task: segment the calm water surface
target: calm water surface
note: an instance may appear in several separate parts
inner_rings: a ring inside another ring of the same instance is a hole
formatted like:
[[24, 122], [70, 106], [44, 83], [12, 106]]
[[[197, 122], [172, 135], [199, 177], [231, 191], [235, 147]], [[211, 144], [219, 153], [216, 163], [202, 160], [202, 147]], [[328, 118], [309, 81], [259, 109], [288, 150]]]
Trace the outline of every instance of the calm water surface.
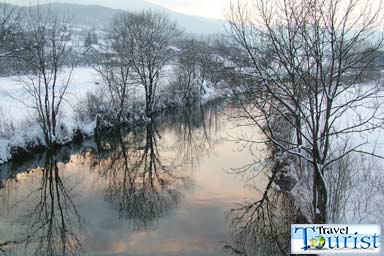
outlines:
[[239, 136], [259, 136], [251, 127], [235, 127], [228, 119], [229, 109], [222, 104], [212, 104], [203, 108], [197, 107], [163, 115], [152, 122], [135, 128], [126, 127], [95, 142], [86, 142], [80, 148], [64, 149], [57, 156], [40, 155], [35, 160], [23, 165], [14, 164], [3, 167], [0, 194], [0, 243], [8, 242], [3, 247], [4, 252], [13, 255], [161, 255], [231, 255], [228, 251], [236, 252], [230, 241], [234, 241], [230, 209], [261, 199], [261, 191], [268, 182], [265, 172], [250, 180], [252, 170], [242, 175], [230, 173], [232, 168], [239, 168], [263, 156], [265, 152], [262, 146], [252, 154], [235, 140]]

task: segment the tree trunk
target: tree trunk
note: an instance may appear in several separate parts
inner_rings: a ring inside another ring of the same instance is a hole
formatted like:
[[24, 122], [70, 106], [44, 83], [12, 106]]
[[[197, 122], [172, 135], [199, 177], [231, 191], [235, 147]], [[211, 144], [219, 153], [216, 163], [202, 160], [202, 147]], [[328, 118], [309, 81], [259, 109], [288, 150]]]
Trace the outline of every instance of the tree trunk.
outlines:
[[323, 179], [320, 174], [320, 170], [318, 170], [316, 166], [314, 171], [313, 190], [313, 197], [314, 219], [314, 223], [318, 224], [322, 224], [326, 223], [327, 219], [327, 193], [325, 184]]

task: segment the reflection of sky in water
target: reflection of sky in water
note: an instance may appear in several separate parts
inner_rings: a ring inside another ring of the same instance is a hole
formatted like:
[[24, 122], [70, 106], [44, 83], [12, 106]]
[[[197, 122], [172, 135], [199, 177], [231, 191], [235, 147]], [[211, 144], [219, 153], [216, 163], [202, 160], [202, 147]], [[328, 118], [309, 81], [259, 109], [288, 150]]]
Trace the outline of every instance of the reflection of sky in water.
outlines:
[[[110, 202], [105, 201], [102, 178], [95, 171], [85, 167], [86, 158], [73, 156], [72, 161], [64, 166], [60, 164], [60, 168], [65, 171], [63, 175], [79, 183], [73, 191], [75, 195], [73, 199], [82, 218], [86, 234], [86, 238], [83, 244], [85, 251], [92, 255], [222, 255], [223, 243], [228, 239], [229, 233], [226, 229], [226, 213], [238, 203], [242, 203], [246, 200], [255, 200], [258, 196], [258, 192], [245, 186], [246, 182], [241, 177], [225, 172], [231, 168], [236, 168], [248, 163], [254, 158], [246, 151], [238, 151], [238, 144], [231, 141], [221, 141], [212, 146], [208, 152], [200, 152], [199, 161], [193, 168], [187, 165], [177, 169], [175, 173], [190, 176], [192, 186], [181, 187], [177, 188], [181, 195], [181, 199], [166, 215], [156, 219], [142, 230], [134, 230], [128, 221], [120, 218], [118, 213]], [[162, 138], [158, 140], [160, 154], [168, 156], [175, 155], [179, 149], [168, 146], [175, 145], [179, 142], [179, 137], [168, 128], [163, 127], [160, 131]], [[229, 134], [233, 136], [246, 133], [248, 128], [234, 128], [224, 118], [220, 123], [220, 131], [216, 134], [212, 134], [215, 140]], [[201, 135], [201, 126], [193, 132]], [[260, 175], [260, 184], [264, 185], [265, 180]], [[31, 184], [32, 180], [24, 183]], [[72, 184], [66, 184], [69, 188]]]

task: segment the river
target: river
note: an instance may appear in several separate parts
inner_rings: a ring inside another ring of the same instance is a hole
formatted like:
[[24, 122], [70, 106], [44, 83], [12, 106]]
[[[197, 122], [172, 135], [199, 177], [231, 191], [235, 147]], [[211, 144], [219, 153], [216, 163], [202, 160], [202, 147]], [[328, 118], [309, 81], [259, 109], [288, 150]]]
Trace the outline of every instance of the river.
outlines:
[[[280, 255], [290, 251], [288, 238], [289, 225], [280, 221], [291, 211], [281, 211], [282, 207], [292, 208], [282, 194], [274, 193], [278, 198], [267, 211], [251, 210], [262, 197], [268, 182], [268, 170], [260, 171], [249, 168], [241, 169], [268, 154], [264, 145], [251, 149], [237, 139], [259, 136], [255, 127], [236, 125], [230, 119], [232, 109], [221, 102], [200, 106], [188, 107], [159, 116], [152, 122], [135, 127], [122, 127], [96, 141], [92, 139], [79, 146], [64, 148], [54, 155], [43, 154], [23, 163], [14, 162], [3, 166], [0, 194], [0, 243], [4, 252], [11, 255], [178, 255], [192, 256], [203, 255]], [[263, 225], [277, 220], [286, 234], [277, 239], [272, 236], [277, 245], [267, 240], [271, 233], [265, 234]], [[267, 214], [261, 223], [256, 217], [261, 214]], [[275, 212], [273, 219], [267, 218], [270, 212]]]

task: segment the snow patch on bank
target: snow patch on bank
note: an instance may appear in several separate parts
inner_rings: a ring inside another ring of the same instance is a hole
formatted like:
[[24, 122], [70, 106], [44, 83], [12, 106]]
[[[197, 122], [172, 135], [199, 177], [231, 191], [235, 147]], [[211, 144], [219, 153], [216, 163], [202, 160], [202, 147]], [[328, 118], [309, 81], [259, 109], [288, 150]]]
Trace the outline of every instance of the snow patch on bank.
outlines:
[[[31, 108], [32, 102], [29, 96], [25, 92], [17, 76], [0, 78], [0, 108], [3, 118], [12, 123], [16, 128], [11, 132], [12, 136], [5, 138], [0, 138], [0, 165], [12, 159], [12, 149], [17, 148], [27, 149], [36, 146], [45, 146], [44, 137], [41, 127], [36, 121], [36, 116]], [[78, 67], [73, 70], [72, 76], [65, 99], [63, 102], [60, 115], [62, 120], [59, 124], [57, 130], [56, 142], [60, 144], [64, 144], [71, 141], [74, 133], [79, 128], [84, 135], [92, 135], [95, 127], [95, 122], [88, 123], [80, 123], [74, 119], [74, 110], [80, 100], [84, 98], [88, 92], [95, 91], [100, 83], [97, 74], [92, 68], [86, 67]], [[70, 69], [65, 69], [64, 73], [70, 72]]]
[[[325, 177], [328, 189], [332, 186], [332, 194], [339, 194], [341, 199], [344, 195], [348, 200], [337, 202], [343, 205], [341, 215], [343, 214], [341, 222], [356, 223], [368, 223], [384, 217], [382, 214], [384, 207], [376, 205], [376, 202], [384, 200], [383, 195], [384, 190], [381, 190], [378, 184], [384, 182], [383, 168], [384, 164], [383, 160], [370, 155], [370, 153], [384, 158], [384, 137], [382, 136], [384, 125], [384, 91], [376, 81], [366, 82], [367, 83], [358, 84], [341, 93], [334, 104], [334, 109], [340, 108], [339, 113], [343, 113], [339, 116], [334, 114], [335, 118], [333, 128], [331, 132], [335, 134], [331, 137], [333, 159], [343, 155], [343, 153], [354, 148], [358, 151], [363, 151], [368, 154], [361, 154], [361, 152], [351, 152], [351, 159], [344, 161], [349, 161], [347, 166], [338, 166], [337, 162], [330, 166], [326, 172]], [[291, 167], [290, 174], [301, 178], [289, 193], [294, 200], [295, 204], [301, 211], [308, 220], [313, 219], [312, 190], [313, 173], [309, 172], [300, 175], [297, 169]], [[361, 210], [359, 207], [364, 204], [367, 209]], [[358, 95], [362, 98], [357, 101], [353, 101]], [[346, 168], [345, 173], [339, 169]], [[352, 104], [345, 104], [350, 101]]]
[[[37, 146], [44, 146], [44, 135], [41, 128], [37, 122], [33, 111], [30, 107], [33, 103], [19, 82], [21, 78], [12, 76], [0, 78], [0, 110], [4, 119], [11, 122], [16, 128], [11, 131], [12, 135], [5, 137], [0, 137], [0, 165], [12, 159], [12, 150], [16, 148], [28, 149]], [[61, 107], [60, 119], [61, 121], [58, 125], [55, 141], [59, 144], [66, 144], [72, 141], [76, 131], [80, 131], [85, 136], [93, 136], [96, 126], [96, 120], [84, 121], [79, 121], [75, 115], [75, 111], [81, 101], [86, 98], [87, 94], [99, 90], [102, 83], [97, 72], [92, 67], [78, 67], [73, 70], [72, 75], [65, 98]], [[167, 92], [167, 87], [175, 77], [173, 66], [169, 65], [164, 68], [163, 76], [160, 79], [158, 88], [159, 98], [157, 99], [156, 108], [160, 110], [167, 107], [167, 105], [178, 106], [184, 105], [180, 98]], [[142, 86], [137, 85], [132, 87], [133, 99], [131, 103], [134, 109], [132, 120], [141, 120], [144, 112], [140, 107], [144, 105], [144, 90]], [[220, 95], [211, 82], [204, 81], [202, 86], [205, 93], [201, 96], [202, 103], [205, 103], [216, 98]], [[71, 72], [68, 68], [64, 73]]]

